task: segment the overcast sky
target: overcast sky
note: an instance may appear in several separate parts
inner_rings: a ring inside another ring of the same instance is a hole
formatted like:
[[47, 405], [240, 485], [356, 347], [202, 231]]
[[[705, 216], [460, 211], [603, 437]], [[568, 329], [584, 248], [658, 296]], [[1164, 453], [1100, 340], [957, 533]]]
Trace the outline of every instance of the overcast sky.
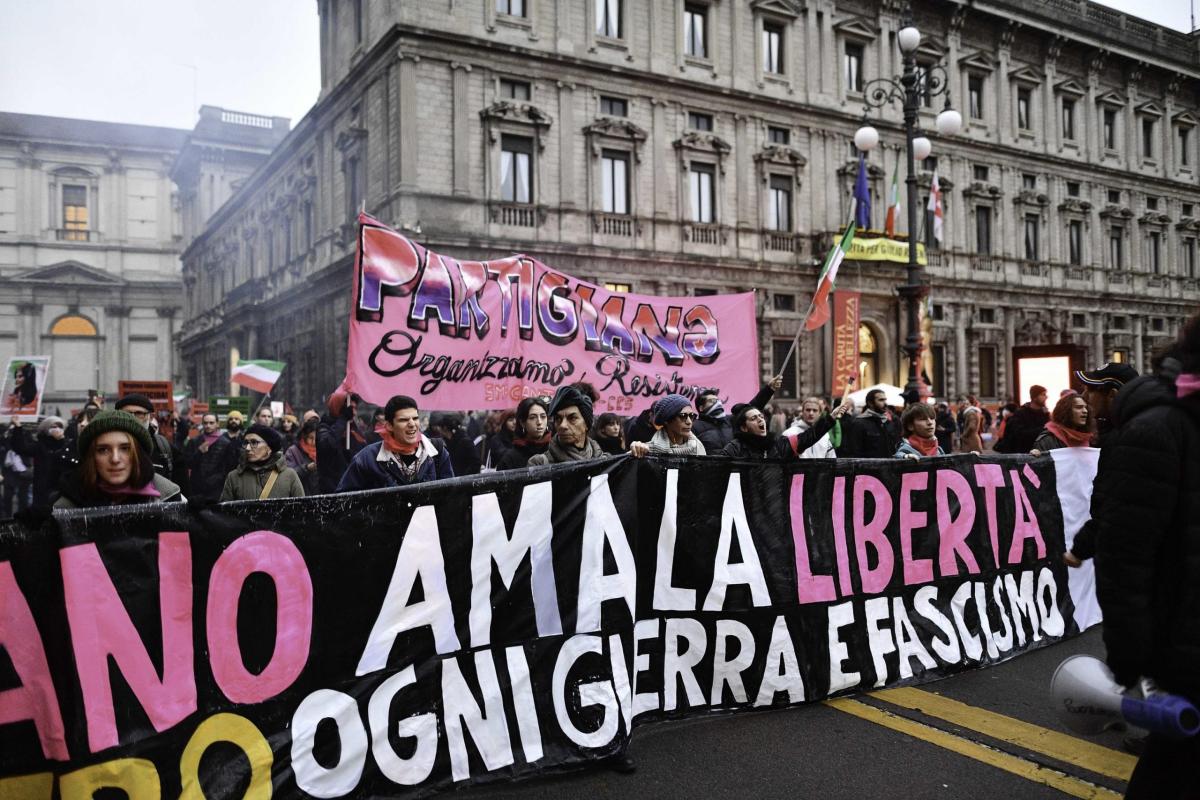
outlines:
[[[318, 24], [315, 0], [0, 0], [0, 110], [78, 118], [192, 128], [200, 105], [207, 104], [241, 111], [289, 117], [294, 125], [309, 109], [319, 93]], [[1190, 30], [1190, 0], [1105, 0], [1105, 4], [1182, 31]]]

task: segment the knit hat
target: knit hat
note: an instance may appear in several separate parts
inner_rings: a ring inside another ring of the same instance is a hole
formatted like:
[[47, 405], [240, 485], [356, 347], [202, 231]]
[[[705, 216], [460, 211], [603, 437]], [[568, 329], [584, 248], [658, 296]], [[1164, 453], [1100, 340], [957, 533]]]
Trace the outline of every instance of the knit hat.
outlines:
[[153, 411], [154, 407], [153, 402], [145, 395], [138, 393], [132, 393], [123, 396], [115, 403], [115, 409], [120, 410], [128, 406], [136, 406], [144, 409], [147, 411]]
[[244, 415], [240, 411], [236, 410], [230, 410], [227, 414], [227, 420], [235, 420], [240, 423], [244, 423], [245, 419]]
[[246, 437], [252, 434], [258, 436], [265, 441], [270, 449], [273, 453], [277, 452], [282, 448], [283, 442], [283, 436], [272, 428], [261, 424], [255, 423], [248, 428], [246, 432]]
[[132, 436], [141, 450], [148, 455], [153, 451], [153, 442], [148, 431], [138, 419], [128, 412], [102, 410], [96, 414], [92, 421], [78, 435], [77, 449], [80, 456], [85, 455], [96, 438], [105, 433], [117, 431], [126, 432]]
[[553, 419], [554, 415], [561, 409], [573, 406], [577, 407], [588, 429], [592, 428], [593, 420], [593, 404], [591, 398], [584, 394], [578, 389], [573, 386], [565, 386], [558, 389], [548, 408], [548, 415]]
[[45, 434], [49, 432], [50, 428], [57, 426], [65, 429], [65, 422], [61, 417], [55, 416], [47, 416], [40, 421], [37, 426], [37, 432], [40, 434]]
[[669, 394], [655, 401], [652, 407], [654, 426], [661, 427], [677, 416], [682, 410], [690, 405], [690, 400], [681, 394]]

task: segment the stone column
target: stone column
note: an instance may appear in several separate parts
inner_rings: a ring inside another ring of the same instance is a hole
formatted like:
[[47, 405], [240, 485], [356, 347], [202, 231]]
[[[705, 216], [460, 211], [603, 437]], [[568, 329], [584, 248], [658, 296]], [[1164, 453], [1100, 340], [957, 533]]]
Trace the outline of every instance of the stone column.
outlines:
[[1104, 343], [1103, 325], [1102, 320], [1103, 315], [1099, 315], [1093, 322], [1092, 345], [1091, 363], [1088, 364], [1088, 368], [1095, 368], [1108, 361]]
[[953, 307], [955, 326], [955, 361], [956, 365], [955, 396], [972, 392], [969, 383], [969, 358], [966, 326], [970, 323], [971, 313], [970, 305], [958, 304]]
[[17, 348], [20, 354], [36, 354], [41, 352], [41, 345], [39, 333], [43, 329], [41, 316], [42, 312], [42, 304], [33, 302], [22, 302], [17, 304], [17, 311], [21, 318], [21, 332]]
[[1013, 119], [1015, 115], [1010, 100], [1010, 84], [1008, 75], [1010, 63], [1010, 52], [1008, 48], [1002, 46], [998, 51], [998, 64], [995, 74], [996, 84], [996, 115], [998, 130], [998, 142], [1005, 143], [1015, 141], [1013, 130]]
[[418, 130], [419, 124], [417, 102], [417, 66], [420, 61], [420, 56], [402, 53], [397, 55], [399, 60], [399, 116], [400, 138], [400, 176], [399, 189], [415, 192], [418, 186], [419, 141]]
[[[129, 379], [130, 374], [129, 329], [129, 320], [130, 308], [126, 306], [117, 305], [105, 306], [106, 333], [107, 348], [110, 358], [109, 362], [115, 373], [115, 380]], [[110, 337], [114, 326], [116, 330], [115, 337], [115, 344]]]
[[1126, 96], [1126, 104], [1124, 109], [1125, 127], [1125, 134], [1123, 143], [1127, 170], [1137, 172], [1140, 162], [1140, 145], [1137, 127], [1137, 121], [1134, 109], [1138, 102], [1138, 93], [1136, 81], [1132, 79], [1127, 83]]
[[[182, 384], [185, 376], [176, 373], [175, 344], [174, 340], [175, 332], [175, 319], [178, 309], [172, 306], [156, 308], [157, 314], [160, 320], [159, 327], [160, 332], [159, 345], [160, 364], [166, 368], [162, 371], [174, 380], [177, 386]], [[165, 337], [160, 334], [165, 327]]]
[[1061, 127], [1062, 121], [1060, 116], [1057, 112], [1057, 100], [1054, 85], [1056, 74], [1056, 61], [1048, 58], [1044, 64], [1043, 96], [1045, 143], [1045, 150], [1048, 154], [1055, 155], [1060, 151]]
[[837, 50], [837, 41], [833, 26], [834, 3], [828, 2], [817, 6], [823, 15], [821, 29], [818, 34], [822, 39], [821, 90], [826, 96], [837, 100], [838, 90], [840, 83], [837, 79], [837, 72], [841, 64], [841, 56]]
[[656, 220], [667, 220], [672, 217], [671, 206], [672, 198], [668, 192], [669, 182], [667, 163], [674, 155], [668, 145], [670, 138], [666, 115], [667, 107], [664, 101], [651, 99], [652, 119], [651, 141], [647, 147], [648, 152], [653, 160], [653, 215]]
[[579, 138], [578, 129], [575, 119], [575, 84], [557, 82], [559, 102], [559, 169], [560, 173], [559, 204], [565, 207], [576, 207], [580, 185], [576, 180], [574, 155], [575, 143]]
[[757, 204], [753, 202], [753, 196], [750, 190], [751, 176], [749, 134], [747, 128], [750, 123], [748, 117], [737, 113], [734, 117], [735, 133], [735, 142], [734, 146], [735, 160], [736, 202], [737, 206], [735, 218], [739, 230], [753, 227], [751, 216]]
[[453, 194], [461, 196], [470, 194], [469, 171], [469, 152], [471, 134], [478, 123], [472, 119], [468, 105], [468, 95], [470, 76], [473, 66], [459, 62], [452, 62], [450, 66], [452, 73], [453, 163]]

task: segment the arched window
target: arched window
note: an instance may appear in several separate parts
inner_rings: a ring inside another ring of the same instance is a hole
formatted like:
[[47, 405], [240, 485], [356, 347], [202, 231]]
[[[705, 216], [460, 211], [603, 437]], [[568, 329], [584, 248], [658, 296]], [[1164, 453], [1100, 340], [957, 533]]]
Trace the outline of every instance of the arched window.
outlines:
[[67, 314], [55, 320], [50, 329], [50, 351], [53, 368], [50, 373], [50, 389], [56, 392], [69, 392], [81, 396], [89, 388], [99, 388], [100, 339], [95, 323], [83, 316], [76, 314]]
[[879, 382], [878, 377], [879, 371], [876, 336], [867, 324], [861, 323], [859, 327], [860, 375], [859, 387], [869, 387]]
[[50, 334], [54, 336], [86, 336], [93, 337], [97, 335], [97, 329], [91, 321], [84, 317], [76, 315], [68, 315], [60, 318], [53, 324]]

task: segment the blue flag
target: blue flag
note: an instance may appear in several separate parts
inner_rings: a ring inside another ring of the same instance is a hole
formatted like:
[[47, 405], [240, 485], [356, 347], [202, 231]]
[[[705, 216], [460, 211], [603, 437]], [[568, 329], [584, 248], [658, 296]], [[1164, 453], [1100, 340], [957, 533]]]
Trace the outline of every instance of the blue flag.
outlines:
[[856, 204], [855, 222], [858, 228], [865, 231], [869, 228], [871, 215], [871, 202], [867, 171], [864, 156], [860, 152], [858, 171], [853, 194]]

